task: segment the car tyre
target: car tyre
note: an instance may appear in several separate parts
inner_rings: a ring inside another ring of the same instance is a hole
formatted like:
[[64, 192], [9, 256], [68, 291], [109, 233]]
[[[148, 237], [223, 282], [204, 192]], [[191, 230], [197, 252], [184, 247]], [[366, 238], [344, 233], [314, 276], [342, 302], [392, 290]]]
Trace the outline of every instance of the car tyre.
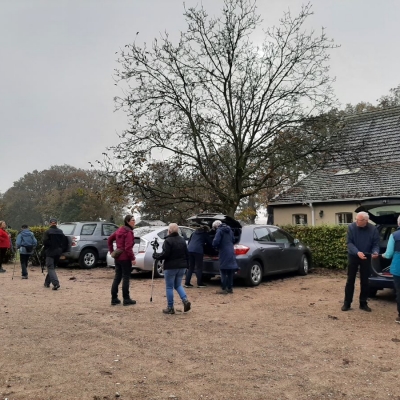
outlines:
[[309, 270], [309, 260], [307, 256], [305, 255], [303, 255], [301, 261], [300, 266], [298, 270], [299, 275], [304, 276], [308, 274]]
[[154, 278], [164, 278], [163, 268], [164, 264], [164, 261], [162, 260], [155, 260], [153, 264], [154, 272]]
[[378, 289], [374, 288], [369, 288], [369, 296], [367, 297], [372, 298], [376, 297]]
[[257, 286], [261, 283], [263, 275], [263, 269], [261, 265], [258, 261], [252, 261], [250, 266], [246, 280], [246, 284], [249, 286]]
[[79, 257], [79, 263], [81, 268], [87, 269], [92, 268], [96, 266], [98, 260], [98, 256], [97, 252], [93, 249], [88, 248], [90, 249], [83, 249]]

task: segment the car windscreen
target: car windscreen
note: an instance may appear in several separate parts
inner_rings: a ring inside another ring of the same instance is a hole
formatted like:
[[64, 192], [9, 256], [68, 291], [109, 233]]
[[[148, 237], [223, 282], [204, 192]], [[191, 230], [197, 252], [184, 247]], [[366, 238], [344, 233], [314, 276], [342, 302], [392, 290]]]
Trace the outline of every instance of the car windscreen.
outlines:
[[159, 229], [159, 227], [145, 226], [147, 227], [142, 227], [134, 229], [134, 235], [135, 239], [137, 237], [139, 238], [145, 235], [155, 231], [157, 229]]
[[62, 225], [58, 225], [58, 228], [62, 230], [65, 235], [72, 235], [76, 226], [76, 224], [60, 224]]

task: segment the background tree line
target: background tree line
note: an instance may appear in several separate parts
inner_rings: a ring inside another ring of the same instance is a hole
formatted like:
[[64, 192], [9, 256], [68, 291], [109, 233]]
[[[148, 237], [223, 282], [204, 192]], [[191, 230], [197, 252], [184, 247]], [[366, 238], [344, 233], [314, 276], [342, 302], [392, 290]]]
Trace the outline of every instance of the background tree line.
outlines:
[[75, 221], [104, 219], [109, 221], [112, 216], [116, 221], [120, 221], [124, 208], [127, 204], [127, 198], [115, 190], [115, 186], [110, 190], [110, 179], [99, 175], [97, 170], [85, 170], [66, 165], [61, 166], [53, 166], [46, 170], [27, 173], [0, 197], [1, 216], [12, 228], [17, 229], [24, 223], [34, 227], [47, 223], [51, 217], [55, 217], [60, 221]]

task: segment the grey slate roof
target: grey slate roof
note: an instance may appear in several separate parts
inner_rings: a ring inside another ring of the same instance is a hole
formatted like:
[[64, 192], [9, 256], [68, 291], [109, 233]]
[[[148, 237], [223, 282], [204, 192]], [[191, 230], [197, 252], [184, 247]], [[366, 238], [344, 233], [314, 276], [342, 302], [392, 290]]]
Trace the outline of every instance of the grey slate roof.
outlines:
[[[306, 202], [331, 201], [350, 199], [361, 199], [373, 197], [400, 196], [400, 106], [386, 109], [349, 116], [345, 120], [345, 135], [346, 141], [342, 143], [346, 150], [342, 158], [338, 157], [335, 161], [327, 165], [324, 169], [312, 173], [287, 190], [278, 195], [272, 200], [271, 205], [278, 204], [289, 204]], [[339, 175], [334, 175], [338, 172], [349, 168], [347, 161], [350, 155], [353, 161], [350, 168], [354, 173]]]

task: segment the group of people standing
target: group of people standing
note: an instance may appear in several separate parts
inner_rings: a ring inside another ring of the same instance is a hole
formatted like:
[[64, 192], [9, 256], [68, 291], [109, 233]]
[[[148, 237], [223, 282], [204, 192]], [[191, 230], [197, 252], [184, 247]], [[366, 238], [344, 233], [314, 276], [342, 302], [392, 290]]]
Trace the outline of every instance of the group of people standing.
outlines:
[[[186, 271], [185, 288], [193, 287], [190, 281], [194, 271], [196, 273], [198, 289], [206, 287], [202, 279], [204, 246], [210, 245], [219, 250], [219, 255], [221, 275], [221, 290], [216, 293], [223, 294], [233, 293], [233, 278], [237, 265], [233, 246], [235, 242], [234, 235], [230, 227], [218, 220], [212, 225], [215, 235], [212, 241], [209, 226], [201, 226], [194, 231], [187, 246], [185, 239], [179, 235], [179, 227], [175, 222], [168, 225], [168, 234], [164, 240], [161, 253], [153, 252], [153, 259], [164, 260], [164, 276], [166, 288], [167, 306], [162, 312], [166, 314], [175, 314], [174, 301], [174, 290], [176, 290], [184, 306], [184, 312], [188, 312], [191, 308], [191, 303], [188, 298], [182, 283]], [[131, 299], [129, 293], [129, 282], [132, 269], [135, 264], [135, 256], [132, 250], [134, 239], [135, 218], [131, 215], [127, 215], [124, 220], [124, 225], [111, 235], [108, 240], [108, 245], [110, 253], [114, 252], [114, 241], [116, 244], [116, 248], [122, 251], [115, 260], [115, 275], [111, 290], [111, 305], [117, 305], [122, 302], [118, 297], [118, 287], [122, 280], [123, 306], [137, 303]]]
[[[49, 229], [44, 232], [43, 239], [43, 251], [45, 258], [45, 264], [47, 268], [44, 285], [48, 289], [52, 283], [52, 289], [57, 290], [61, 287], [55, 269], [57, 264], [62, 253], [66, 251], [68, 247], [68, 241], [62, 230], [57, 227], [57, 220], [51, 217]], [[33, 255], [37, 246], [37, 240], [27, 224], [23, 224], [17, 236], [16, 241], [16, 247], [19, 251], [20, 255], [21, 271], [22, 279], [28, 279], [28, 263], [29, 257]], [[13, 251], [14, 247], [12, 243], [10, 234], [6, 230], [7, 225], [4, 221], [0, 221], [0, 272], [7, 272], [2, 266], [7, 250]]]
[[[376, 227], [369, 223], [369, 216], [367, 212], [359, 212], [356, 216], [355, 222], [349, 225], [347, 235], [348, 261], [347, 280], [345, 288], [345, 296], [341, 311], [350, 311], [353, 299], [356, 276], [359, 269], [360, 283], [359, 308], [364, 311], [370, 312], [372, 311], [367, 302], [369, 295], [369, 278], [371, 271], [371, 260], [379, 258], [380, 244], [380, 238], [379, 233]], [[398, 315], [395, 322], [400, 324], [400, 215], [397, 221], [398, 229], [390, 236], [385, 253], [380, 255], [384, 258], [389, 259], [393, 258], [390, 268], [396, 293], [396, 299]]]

